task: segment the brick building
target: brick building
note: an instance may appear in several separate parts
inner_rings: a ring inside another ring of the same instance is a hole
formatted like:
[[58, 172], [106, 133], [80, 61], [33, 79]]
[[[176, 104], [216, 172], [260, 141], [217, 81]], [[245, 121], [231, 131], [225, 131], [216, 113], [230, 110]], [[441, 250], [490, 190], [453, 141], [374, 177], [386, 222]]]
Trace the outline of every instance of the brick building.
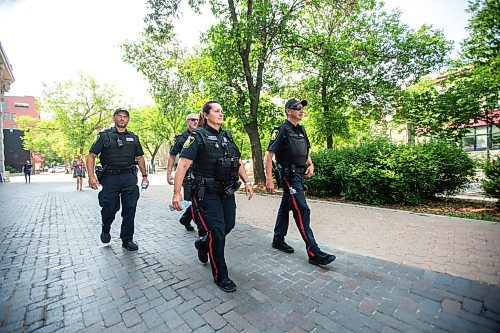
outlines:
[[38, 106], [36, 98], [32, 96], [5, 96], [2, 105], [2, 116], [4, 143], [5, 165], [16, 169], [20, 171], [24, 162], [28, 159], [30, 159], [34, 167], [34, 171], [40, 171], [44, 162], [44, 157], [40, 154], [33, 153], [24, 149], [22, 139], [23, 132], [18, 129], [19, 128], [17, 120], [20, 116], [27, 116], [40, 119], [40, 116], [37, 110]]

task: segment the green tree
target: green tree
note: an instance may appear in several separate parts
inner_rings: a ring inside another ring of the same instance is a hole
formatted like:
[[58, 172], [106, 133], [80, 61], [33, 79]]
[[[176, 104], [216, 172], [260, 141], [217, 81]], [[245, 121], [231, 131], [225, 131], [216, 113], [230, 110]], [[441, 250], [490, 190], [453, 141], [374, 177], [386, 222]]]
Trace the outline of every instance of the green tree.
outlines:
[[118, 104], [118, 98], [113, 88], [105, 84], [101, 84], [91, 77], [82, 74], [76, 79], [60, 83], [56, 83], [52, 86], [45, 85], [41, 102], [41, 110], [47, 113], [55, 132], [60, 134], [58, 137], [59, 141], [53, 143], [53, 147], [59, 147], [72, 151], [72, 155], [76, 152], [83, 154], [85, 149], [94, 141], [96, 132], [110, 125], [113, 111]]
[[142, 147], [148, 152], [151, 157], [151, 165], [153, 165], [160, 146], [172, 139], [177, 130], [184, 122], [181, 124], [172, 122], [169, 116], [155, 107], [151, 106], [147, 106], [136, 110], [134, 109], [130, 110], [131, 120], [128, 127], [139, 137]]
[[[298, 84], [292, 80], [292, 85], [302, 87], [301, 96], [305, 96], [310, 102], [309, 113], [314, 130], [311, 134], [318, 142], [326, 142], [326, 148], [332, 148], [334, 137], [348, 137], [351, 117], [354, 123], [369, 119], [373, 122], [378, 122], [391, 112], [395, 99], [402, 89], [422, 76], [445, 64], [452, 44], [443, 37], [442, 32], [433, 30], [428, 26], [423, 26], [415, 32], [400, 22], [399, 12], [386, 13], [377, 1], [365, 0], [359, 2], [347, 12], [341, 12], [337, 7], [325, 5], [322, 11], [303, 12], [300, 31], [290, 48], [285, 49], [284, 57], [293, 60], [294, 72], [299, 71], [302, 75]], [[287, 51], [293, 47], [295, 51], [292, 59]]]
[[[277, 80], [272, 74], [277, 72], [271, 68], [269, 64], [275, 64], [277, 51], [284, 46], [287, 39], [296, 32], [296, 27], [300, 11], [318, 11], [325, 3], [334, 6], [347, 6], [355, 1], [325, 0], [296, 0], [292, 1], [250, 0], [224, 1], [210, 0], [211, 11], [218, 20], [207, 34], [208, 48], [221, 83], [221, 94], [217, 95], [223, 104], [228, 115], [233, 115], [240, 119], [250, 139], [254, 171], [255, 182], [261, 184], [265, 181], [262, 154], [261, 137], [259, 131], [259, 113], [262, 92], [266, 85], [270, 85]], [[147, 32], [165, 41], [170, 37], [172, 29], [172, 19], [179, 15], [180, 0], [149, 0], [151, 11], [145, 20], [148, 24]], [[190, 0], [189, 5], [198, 12], [205, 0]]]
[[500, 66], [499, 49], [500, 19], [498, 14], [500, 9], [500, 2], [493, 0], [475, 0], [470, 2], [468, 11], [473, 15], [467, 26], [471, 36], [462, 42], [463, 52], [462, 57], [449, 69], [442, 76], [435, 79], [426, 79], [402, 94], [401, 103], [401, 108], [398, 114], [399, 121], [407, 121], [413, 124], [417, 135], [422, 134], [434, 136], [442, 136], [459, 140], [467, 129], [463, 124], [468, 124], [470, 120], [476, 121], [483, 120], [490, 126], [493, 122], [493, 115], [491, 111], [499, 107], [500, 91]]

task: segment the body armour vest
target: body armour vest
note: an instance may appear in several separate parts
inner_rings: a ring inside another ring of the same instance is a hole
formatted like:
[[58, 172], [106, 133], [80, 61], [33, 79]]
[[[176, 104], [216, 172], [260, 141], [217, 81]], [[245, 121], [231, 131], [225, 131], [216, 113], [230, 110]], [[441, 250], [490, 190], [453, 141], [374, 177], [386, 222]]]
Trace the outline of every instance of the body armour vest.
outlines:
[[225, 130], [221, 131], [219, 134], [215, 135], [204, 128], [198, 128], [192, 133], [198, 137], [204, 146], [199, 148], [196, 159], [193, 163], [192, 168], [193, 172], [204, 177], [209, 177], [217, 180], [217, 169], [218, 161], [226, 156], [228, 158], [232, 158], [239, 162], [240, 154], [235, 144], [229, 131]]
[[281, 166], [297, 165], [305, 165], [308, 157], [310, 145], [309, 141], [306, 134], [304, 130], [295, 131], [291, 128], [287, 126], [281, 125], [284, 130], [284, 135], [282, 143], [279, 149], [276, 153], [276, 157], [277, 161]]
[[129, 167], [135, 163], [136, 146], [138, 142], [136, 135], [129, 131], [125, 133], [120, 134], [112, 129], [108, 129], [101, 132], [100, 135], [103, 142], [103, 147], [100, 158], [102, 164], [113, 167]]

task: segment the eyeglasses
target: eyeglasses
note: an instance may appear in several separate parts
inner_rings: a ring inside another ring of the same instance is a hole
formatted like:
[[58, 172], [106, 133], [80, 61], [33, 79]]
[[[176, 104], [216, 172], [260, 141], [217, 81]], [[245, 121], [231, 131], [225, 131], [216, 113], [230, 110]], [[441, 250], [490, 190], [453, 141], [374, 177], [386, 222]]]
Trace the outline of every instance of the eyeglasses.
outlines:
[[195, 118], [190, 118], [187, 120], [195, 122], [199, 121], [199, 119]]

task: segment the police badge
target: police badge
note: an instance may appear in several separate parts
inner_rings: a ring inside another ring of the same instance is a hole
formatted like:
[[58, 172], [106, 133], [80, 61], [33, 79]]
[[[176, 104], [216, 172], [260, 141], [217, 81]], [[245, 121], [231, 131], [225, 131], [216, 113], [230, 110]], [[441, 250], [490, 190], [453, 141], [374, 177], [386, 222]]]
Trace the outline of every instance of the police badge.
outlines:
[[277, 138], [279, 134], [279, 130], [278, 129], [274, 129], [271, 134], [270, 140], [273, 141]]

